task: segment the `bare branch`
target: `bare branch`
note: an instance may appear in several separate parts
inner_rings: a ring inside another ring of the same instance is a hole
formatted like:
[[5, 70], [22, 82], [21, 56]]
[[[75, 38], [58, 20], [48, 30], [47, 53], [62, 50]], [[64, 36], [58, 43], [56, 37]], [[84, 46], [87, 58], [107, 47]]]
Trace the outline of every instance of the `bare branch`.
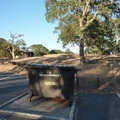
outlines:
[[89, 9], [90, 3], [91, 0], [86, 0], [86, 5], [83, 11], [82, 17], [83, 16], [86, 14]]
[[98, 13], [98, 11], [96, 11], [96, 12], [93, 17], [94, 18], [92, 18], [89, 20], [87, 22], [85, 26], [86, 27], [90, 25], [96, 17]]

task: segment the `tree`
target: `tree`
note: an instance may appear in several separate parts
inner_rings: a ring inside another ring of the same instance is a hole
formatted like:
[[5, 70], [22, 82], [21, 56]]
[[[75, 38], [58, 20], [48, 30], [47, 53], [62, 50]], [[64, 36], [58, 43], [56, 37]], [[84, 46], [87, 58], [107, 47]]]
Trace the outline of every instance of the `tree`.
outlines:
[[50, 51], [50, 54], [59, 54], [66, 53], [58, 49], [54, 49]]
[[12, 56], [13, 59], [15, 59], [15, 53], [18, 51], [21, 46], [24, 47], [22, 46], [26, 46], [26, 44], [24, 40], [20, 38], [24, 36], [21, 34], [16, 34], [18, 33], [12, 34], [10, 31], [10, 39], [8, 41], [9, 46], [7, 47], [9, 51]]
[[69, 47], [68, 49], [66, 49], [65, 53], [68, 54], [75, 54], [71, 51], [70, 51]]
[[107, 51], [113, 48], [114, 44], [114, 38], [113, 27], [112, 27], [110, 22], [108, 20], [104, 20], [104, 22], [99, 20], [100, 19], [95, 19], [97, 20], [94, 20], [92, 24], [87, 27], [87, 29], [85, 33], [86, 36], [85, 41], [85, 47], [89, 49], [90, 48], [92, 48], [98, 50], [98, 52], [96, 51], [97, 53], [100, 52], [98, 53], [103, 54]]
[[115, 14], [119, 15], [119, 0], [51, 0], [45, 0], [46, 12], [46, 20], [49, 22], [53, 22], [58, 21], [58, 25], [55, 29], [55, 32], [58, 32], [59, 36], [58, 41], [62, 41], [63, 45], [64, 46], [65, 46], [69, 43], [71, 43], [79, 45], [79, 48], [80, 62], [82, 65], [85, 61], [84, 52], [85, 38], [86, 36], [85, 31], [89, 30], [88, 27], [93, 23], [95, 19], [99, 18], [100, 19], [104, 22], [104, 20], [111, 22], [111, 19], [113, 15], [113, 13], [117, 13]]
[[11, 57], [11, 56], [7, 48], [8, 47], [8, 43], [7, 42], [4, 38], [0, 38], [0, 57]]
[[40, 55], [41, 56], [49, 53], [49, 50], [47, 48], [40, 44], [34, 44], [30, 46], [30, 48], [34, 53], [36, 55]]

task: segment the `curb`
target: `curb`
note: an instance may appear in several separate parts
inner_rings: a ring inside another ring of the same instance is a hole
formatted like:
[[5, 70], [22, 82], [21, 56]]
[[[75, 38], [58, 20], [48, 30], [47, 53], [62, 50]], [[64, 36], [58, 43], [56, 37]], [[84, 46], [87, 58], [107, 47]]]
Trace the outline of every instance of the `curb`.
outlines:
[[68, 120], [73, 120], [74, 116], [75, 109], [76, 105], [76, 99], [78, 98], [75, 97], [72, 104], [70, 111]]
[[118, 92], [117, 94], [120, 99], [120, 94]]

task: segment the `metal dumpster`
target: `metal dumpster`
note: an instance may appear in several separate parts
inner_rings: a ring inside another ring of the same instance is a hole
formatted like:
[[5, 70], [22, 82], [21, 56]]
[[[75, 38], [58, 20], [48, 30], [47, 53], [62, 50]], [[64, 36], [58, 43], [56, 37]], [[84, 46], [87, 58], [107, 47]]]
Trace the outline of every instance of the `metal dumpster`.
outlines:
[[54, 98], [59, 97], [65, 99], [70, 99], [70, 96], [74, 95], [74, 80], [75, 74], [77, 71], [77, 69], [73, 66], [54, 65], [50, 65], [36, 64], [31, 64], [24, 67], [27, 69], [29, 78], [29, 95], [27, 99], [27, 102], [30, 102], [33, 95], [34, 96], [39, 96], [43, 97]]

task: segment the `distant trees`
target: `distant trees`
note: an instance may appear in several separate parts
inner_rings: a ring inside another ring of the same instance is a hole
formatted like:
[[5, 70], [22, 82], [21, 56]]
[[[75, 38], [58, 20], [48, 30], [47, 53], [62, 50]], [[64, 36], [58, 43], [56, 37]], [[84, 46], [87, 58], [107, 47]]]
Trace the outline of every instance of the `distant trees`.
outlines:
[[68, 54], [75, 54], [71, 51], [70, 51], [69, 47], [68, 49], [66, 49], [65, 53]]
[[7, 42], [4, 38], [0, 38], [0, 57], [2, 58], [7, 57], [11, 57], [11, 55], [7, 48], [8, 47], [8, 43]]
[[50, 54], [64, 54], [62, 53], [69, 54], [75, 54], [71, 51], [69, 50], [71, 49], [66, 49], [66, 51], [65, 52], [61, 50], [57, 49], [54, 49], [50, 51]]
[[65, 53], [61, 50], [58, 49], [54, 49], [50, 51], [50, 54], [60, 54]]
[[8, 56], [13, 58], [14, 59], [15, 59], [15, 55], [19, 54], [20, 47], [25, 47], [26, 45], [25, 41], [22, 39], [20, 38], [24, 35], [20, 34], [16, 34], [18, 33], [12, 34], [10, 31], [10, 39], [8, 40], [3, 39], [5, 38], [0, 38], [0, 56], [3, 57], [8, 57]]
[[20, 38], [24, 36], [21, 34], [16, 34], [18, 33], [12, 34], [10, 31], [10, 39], [6, 42], [8, 42], [8, 47], [7, 48], [12, 56], [13, 59], [15, 59], [15, 53], [20, 49], [18, 48], [26, 46], [26, 44], [24, 40]]
[[49, 53], [49, 50], [47, 48], [40, 44], [34, 44], [29, 47], [34, 53], [34, 55], [40, 56], [45, 55]]
[[59, 49], [54, 49], [50, 51], [44, 46], [40, 44], [34, 44], [29, 47], [32, 51], [33, 51], [35, 56], [40, 56], [48, 54], [60, 54], [64, 53], [69, 54], [75, 54], [73, 52], [68, 49], [65, 51], [65, 52]]
[[26, 44], [24, 40], [20, 38], [24, 35], [18, 34], [18, 36], [15, 32], [15, 34], [10, 33], [10, 39], [8, 40], [3, 39], [5, 38], [0, 38], [0, 57], [12, 57], [14, 60], [16, 55], [19, 56], [23, 55], [20, 53], [24, 52], [22, 53], [27, 52], [25, 53], [33, 52], [35, 56], [40, 56], [48, 54], [60, 54], [64, 53], [69, 54], [75, 54], [71, 51], [69, 50], [71, 49], [67, 49], [65, 52], [59, 49], [54, 49], [50, 51], [44, 46], [40, 44], [34, 44], [29, 47], [26, 47]]

